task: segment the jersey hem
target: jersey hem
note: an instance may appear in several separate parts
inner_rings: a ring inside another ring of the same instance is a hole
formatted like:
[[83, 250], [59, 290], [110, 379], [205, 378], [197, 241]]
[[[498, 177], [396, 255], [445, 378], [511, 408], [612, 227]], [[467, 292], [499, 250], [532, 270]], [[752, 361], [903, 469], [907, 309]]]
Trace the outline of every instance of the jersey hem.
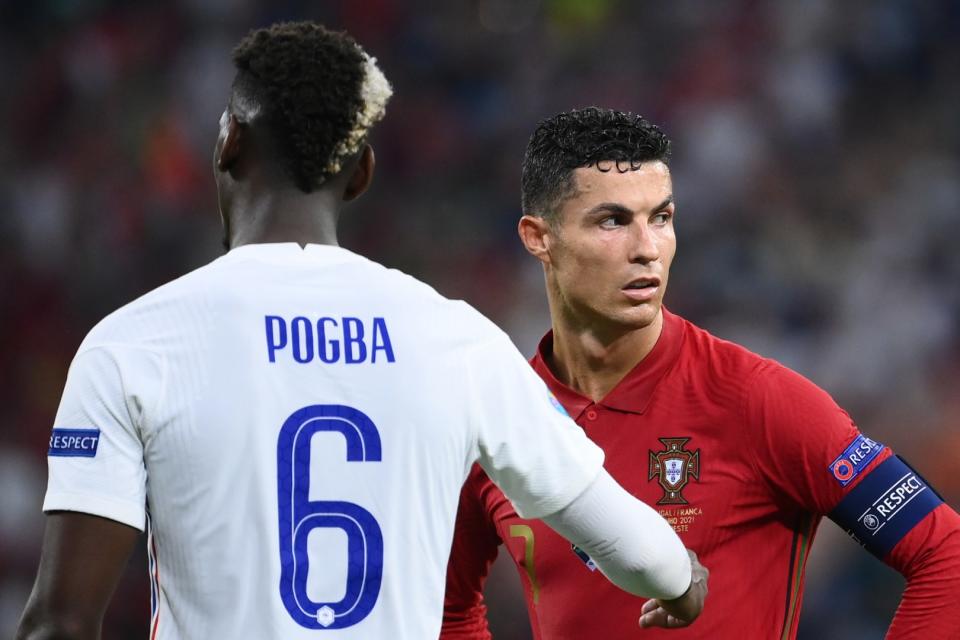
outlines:
[[109, 519], [132, 527], [141, 531], [145, 531], [145, 511], [132, 505], [118, 502], [112, 499], [88, 494], [64, 493], [48, 493], [44, 501], [42, 509], [45, 513], [53, 511], [64, 511], [85, 513]]

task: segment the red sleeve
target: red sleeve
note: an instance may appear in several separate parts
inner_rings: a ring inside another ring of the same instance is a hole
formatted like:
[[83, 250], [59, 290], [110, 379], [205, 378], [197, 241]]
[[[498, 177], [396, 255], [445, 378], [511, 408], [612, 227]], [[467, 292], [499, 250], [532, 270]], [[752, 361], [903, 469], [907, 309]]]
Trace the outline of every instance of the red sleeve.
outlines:
[[758, 472], [770, 488], [778, 501], [786, 501], [814, 514], [827, 514], [836, 506], [847, 492], [853, 489], [866, 473], [892, 454], [886, 447], [860, 468], [852, 470], [855, 474], [845, 487], [831, 472], [831, 465], [861, 434], [849, 415], [835, 403], [827, 393], [799, 374], [773, 361], [765, 361], [747, 380], [746, 417]]
[[[844, 487], [830, 467], [861, 434], [850, 418], [823, 390], [798, 374], [769, 360], [756, 371], [747, 384], [746, 419], [758, 428], [756, 442], [760, 449], [755, 454], [760, 474], [778, 497], [817, 514], [827, 514], [875, 468], [894, 453], [886, 447], [861, 468], [849, 467], [841, 471], [855, 474]], [[960, 636], [960, 617], [956, 612], [960, 582], [960, 515], [946, 504], [941, 504], [910, 530], [883, 559], [907, 578], [907, 586], [886, 640], [957, 640]]]
[[944, 640], [960, 638], [960, 616], [957, 612], [958, 596], [960, 592], [960, 515], [947, 504], [941, 504], [912, 529], [885, 558], [885, 562], [907, 577], [907, 586], [887, 635], [887, 640]]
[[483, 589], [490, 567], [496, 558], [501, 541], [483, 500], [485, 486], [492, 483], [479, 466], [475, 464], [462, 489], [448, 568], [443, 620], [440, 640], [490, 640], [483, 594]]

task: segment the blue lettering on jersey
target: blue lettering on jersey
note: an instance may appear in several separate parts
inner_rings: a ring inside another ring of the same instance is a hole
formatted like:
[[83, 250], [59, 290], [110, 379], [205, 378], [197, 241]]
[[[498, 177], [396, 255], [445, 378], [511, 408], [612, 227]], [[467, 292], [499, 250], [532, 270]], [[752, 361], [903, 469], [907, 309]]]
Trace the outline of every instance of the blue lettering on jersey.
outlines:
[[314, 334], [312, 324], [307, 318], [300, 316], [294, 318], [291, 324], [291, 338], [293, 359], [300, 363], [306, 363], [312, 361], [314, 357]]
[[377, 363], [380, 355], [380, 362], [392, 363], [396, 361], [395, 354], [385, 319], [381, 317], [375, 317], [368, 322], [356, 317], [345, 317], [338, 319], [330, 317], [321, 317], [315, 323], [303, 316], [298, 316], [289, 321], [280, 315], [268, 315], [264, 317], [266, 346], [268, 361], [274, 363], [285, 354], [289, 361], [304, 364], [318, 360], [327, 364], [342, 362], [346, 364]]
[[48, 456], [63, 457], [95, 457], [97, 452], [100, 434], [100, 429], [53, 429], [49, 444]]
[[885, 447], [881, 444], [863, 435], [860, 435], [829, 465], [828, 469], [841, 486], [846, 486], [856, 478]]
[[884, 461], [864, 477], [862, 481], [847, 494], [828, 516], [840, 526], [855, 540], [881, 559], [918, 523], [944, 501], [929, 484], [901, 458], [894, 456]]
[[[354, 364], [362, 362], [366, 359], [367, 351], [366, 346], [363, 341], [364, 333], [364, 327], [362, 323], [359, 319], [350, 317], [343, 318], [345, 360], [347, 364]], [[354, 350], [355, 346], [357, 352], [354, 356]]]
[[287, 333], [286, 324], [283, 318], [278, 316], [265, 316], [266, 332], [266, 339], [269, 362], [275, 362], [275, 355], [276, 351], [285, 347], [287, 343]]
[[338, 361], [340, 357], [340, 343], [335, 340], [326, 340], [326, 326], [329, 322], [335, 330], [339, 325], [335, 318], [323, 317], [318, 320], [317, 324], [319, 351], [319, 357], [325, 363], [333, 363]]
[[373, 330], [371, 356], [371, 362], [376, 363], [377, 351], [383, 351], [388, 362], [395, 362], [395, 358], [384, 318], [376, 316], [373, 320]]

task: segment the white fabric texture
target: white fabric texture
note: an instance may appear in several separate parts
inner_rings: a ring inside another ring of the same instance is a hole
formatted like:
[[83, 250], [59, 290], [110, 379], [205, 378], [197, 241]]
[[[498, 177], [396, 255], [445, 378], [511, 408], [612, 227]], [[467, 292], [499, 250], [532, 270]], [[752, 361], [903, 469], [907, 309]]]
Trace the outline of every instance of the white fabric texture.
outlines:
[[[684, 594], [691, 584], [692, 575], [689, 556], [682, 542], [668, 523], [654, 510], [625, 491], [606, 471], [602, 471], [587, 489], [562, 510], [543, 519], [545, 523], [586, 552], [605, 576], [622, 589], [640, 597], [674, 599]], [[604, 531], [604, 537], [597, 537], [596, 531]]]
[[478, 459], [524, 515], [539, 516], [558, 511], [583, 492], [602, 469], [603, 454], [564, 413], [504, 333], [463, 302], [449, 301], [421, 282], [338, 247], [289, 244], [246, 245], [112, 313], [89, 333], [73, 362], [54, 427], [64, 433], [99, 430], [97, 454], [48, 458], [50, 479], [44, 509], [86, 512], [150, 531], [151, 575], [156, 596], [153, 617], [156, 640], [191, 638], [315, 638], [322, 628], [333, 638], [427, 638], [439, 635], [447, 563], [460, 489], [472, 464]]

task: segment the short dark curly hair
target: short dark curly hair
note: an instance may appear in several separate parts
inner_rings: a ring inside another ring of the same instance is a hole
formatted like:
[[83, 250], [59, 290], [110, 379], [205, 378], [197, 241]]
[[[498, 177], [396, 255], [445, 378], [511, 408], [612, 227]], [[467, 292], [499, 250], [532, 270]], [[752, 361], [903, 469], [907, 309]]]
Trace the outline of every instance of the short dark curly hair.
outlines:
[[631, 113], [596, 107], [590, 107], [561, 113], [540, 122], [529, 140], [523, 163], [521, 186], [522, 213], [554, 220], [556, 206], [575, 190], [573, 173], [576, 168], [588, 167], [604, 162], [613, 162], [611, 167], [623, 172], [636, 169], [643, 163], [658, 160], [668, 164], [671, 150], [670, 140], [658, 127], [642, 117]]
[[308, 193], [316, 189], [339, 170], [345, 152], [356, 152], [360, 146], [346, 144], [352, 135], [357, 136], [358, 119], [362, 119], [365, 107], [364, 82], [372, 61], [348, 33], [331, 31], [318, 24], [310, 22], [282, 23], [252, 31], [234, 48], [232, 56], [237, 72], [233, 85], [233, 96], [253, 103], [260, 109], [277, 148], [285, 172], [300, 190]]

